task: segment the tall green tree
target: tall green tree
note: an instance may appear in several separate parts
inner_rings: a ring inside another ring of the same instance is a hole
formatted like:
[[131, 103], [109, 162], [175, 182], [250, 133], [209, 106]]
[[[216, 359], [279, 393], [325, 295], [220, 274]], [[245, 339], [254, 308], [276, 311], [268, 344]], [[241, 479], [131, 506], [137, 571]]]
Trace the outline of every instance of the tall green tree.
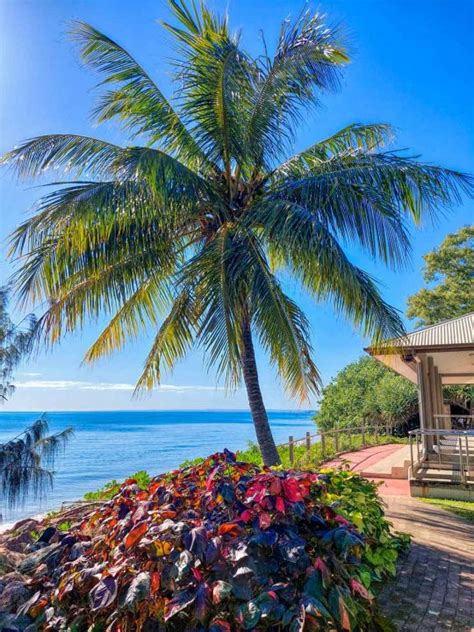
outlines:
[[[402, 430], [406, 423], [418, 414], [418, 393], [416, 385], [383, 365], [374, 358], [365, 356], [341, 369], [323, 390], [319, 410], [314, 419], [319, 428], [323, 430], [348, 427], [356, 428], [366, 425], [372, 426], [377, 424], [386, 425]], [[474, 399], [474, 390], [473, 386], [450, 385], [443, 388], [444, 402], [452, 406], [458, 414], [460, 409], [465, 415], [470, 413], [471, 403]]]
[[[22, 501], [30, 494], [41, 496], [52, 483], [55, 458], [73, 433], [71, 428], [55, 434], [48, 434], [49, 429], [46, 417], [41, 417], [17, 436], [5, 443], [0, 443], [0, 500], [11, 507]], [[15, 325], [8, 314], [8, 288], [0, 288], [0, 402], [4, 402], [14, 393], [14, 372], [21, 361], [31, 350], [36, 323], [36, 318], [32, 314], [25, 319], [24, 324]]]
[[424, 269], [423, 276], [426, 284], [434, 284], [433, 286], [423, 288], [408, 298], [408, 305], [407, 314], [409, 318], [417, 318], [419, 326], [426, 326], [474, 312], [474, 225], [465, 226], [456, 232], [447, 236], [438, 248], [424, 255]]
[[319, 428], [326, 430], [336, 428], [351, 427], [356, 428], [364, 425], [389, 424], [395, 426], [404, 424], [418, 409], [418, 399], [416, 386], [403, 377], [397, 375], [371, 357], [363, 357], [358, 360], [349, 364], [337, 373], [334, 378], [323, 390], [320, 408], [315, 420]]
[[338, 87], [341, 71], [349, 59], [340, 30], [329, 26], [321, 15], [304, 12], [294, 22], [284, 21], [273, 55], [265, 49], [255, 58], [242, 48], [239, 35], [231, 33], [227, 19], [211, 13], [204, 5], [168, 0], [174, 21], [163, 25], [176, 44], [174, 67], [177, 94], [169, 100], [141, 65], [117, 43], [88, 24], [77, 23], [72, 31], [84, 63], [102, 75], [102, 95], [93, 113], [99, 123], [116, 119], [141, 146], [120, 146], [92, 138], [65, 134], [43, 136], [27, 141], [4, 157], [22, 177], [36, 177], [53, 168], [65, 169], [76, 180], [59, 186], [40, 200], [34, 214], [13, 234], [12, 253], [22, 257], [16, 283], [22, 297], [50, 302], [38, 329], [50, 343], [105, 312], [110, 314], [110, 322], [85, 356], [90, 363], [122, 347], [126, 340], [150, 329], [156, 334], [137, 386], [151, 388], [197, 343], [231, 389], [244, 381], [264, 462], [269, 466], [279, 461], [261, 393], [254, 350], [255, 340], [268, 353], [290, 394], [303, 400], [320, 389], [320, 379], [313, 358], [307, 317], [284, 290], [278, 269], [292, 276], [318, 300], [332, 300], [336, 311], [350, 318], [367, 335], [377, 339], [401, 334], [404, 327], [396, 311], [384, 302], [373, 279], [349, 260], [343, 246], [352, 242], [386, 265], [402, 266], [409, 252], [408, 223], [458, 199], [460, 189], [473, 193], [472, 181], [461, 173], [422, 163], [411, 157], [383, 150], [392, 133], [387, 124], [352, 124], [291, 157], [297, 126], [327, 91]]

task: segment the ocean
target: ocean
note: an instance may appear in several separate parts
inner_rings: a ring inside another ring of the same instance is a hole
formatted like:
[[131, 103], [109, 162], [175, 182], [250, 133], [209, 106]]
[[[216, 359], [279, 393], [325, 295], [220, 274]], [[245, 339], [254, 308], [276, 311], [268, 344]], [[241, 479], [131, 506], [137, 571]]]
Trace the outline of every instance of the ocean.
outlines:
[[[69, 426], [74, 428], [75, 435], [68, 444], [64, 455], [56, 460], [53, 488], [42, 501], [30, 499], [22, 506], [12, 511], [1, 505], [0, 510], [4, 526], [20, 519], [59, 508], [63, 502], [81, 499], [85, 492], [96, 490], [112, 479], [123, 480], [138, 470], [145, 470], [154, 475], [177, 467], [185, 460], [207, 455], [227, 448], [233, 451], [246, 448], [250, 441], [256, 441], [250, 412], [245, 411], [187, 411], [108, 411], [86, 412], [53, 412], [46, 415], [52, 432], [59, 431]], [[299, 438], [304, 436], [307, 430], [314, 432], [313, 412], [269, 411], [270, 423], [277, 443], [287, 442], [289, 434]], [[33, 412], [2, 412], [0, 414], [0, 444], [12, 438], [33, 422], [40, 415]]]

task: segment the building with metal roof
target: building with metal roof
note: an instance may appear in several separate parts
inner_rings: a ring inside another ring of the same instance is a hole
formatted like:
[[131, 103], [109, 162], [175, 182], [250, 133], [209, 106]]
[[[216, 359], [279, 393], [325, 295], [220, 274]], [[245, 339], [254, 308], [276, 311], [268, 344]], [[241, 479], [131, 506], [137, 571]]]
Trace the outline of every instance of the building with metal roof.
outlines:
[[[455, 495], [452, 497], [474, 498], [474, 415], [454, 416], [443, 401], [443, 385], [474, 385], [474, 312], [460, 317], [415, 331], [397, 339], [389, 340], [365, 350], [379, 361], [418, 386], [420, 423], [420, 429], [411, 433], [416, 440], [416, 451], [412, 446], [411, 460], [412, 490], [416, 489], [416, 495]], [[446, 490], [446, 482], [451, 487]]]

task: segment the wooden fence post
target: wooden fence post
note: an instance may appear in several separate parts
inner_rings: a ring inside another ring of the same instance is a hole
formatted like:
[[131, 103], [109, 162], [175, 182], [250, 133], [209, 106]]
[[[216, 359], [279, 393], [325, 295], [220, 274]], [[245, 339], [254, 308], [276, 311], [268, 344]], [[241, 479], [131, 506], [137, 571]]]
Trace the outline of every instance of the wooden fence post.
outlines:
[[335, 447], [336, 455], [339, 451], [339, 430], [335, 430], [334, 438], [335, 442]]
[[363, 425], [362, 430], [362, 447], [365, 446], [365, 428]]
[[321, 444], [321, 453], [323, 460], [325, 456], [325, 433], [323, 432], [322, 431], [320, 436]]
[[348, 429], [348, 438], [349, 448], [352, 448], [352, 434], [350, 429]]
[[311, 436], [310, 432], [306, 432], [306, 450], [308, 454], [310, 453], [311, 445]]
[[290, 464], [293, 465], [294, 461], [294, 440], [293, 436], [289, 436], [289, 456]]

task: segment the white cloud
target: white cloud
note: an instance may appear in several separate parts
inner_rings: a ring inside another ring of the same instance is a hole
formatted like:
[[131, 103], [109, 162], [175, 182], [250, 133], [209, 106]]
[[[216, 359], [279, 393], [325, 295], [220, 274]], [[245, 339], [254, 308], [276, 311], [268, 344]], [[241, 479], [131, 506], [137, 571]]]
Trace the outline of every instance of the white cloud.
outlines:
[[[15, 383], [17, 388], [30, 389], [74, 390], [113, 391], [132, 391], [136, 388], [134, 384], [124, 383], [92, 382], [69, 380], [28, 380]], [[179, 393], [193, 391], [220, 391], [225, 390], [224, 387], [219, 387], [199, 385], [179, 385], [163, 384], [153, 390], [161, 392], [175, 392]]]
[[28, 377], [37, 377], [41, 376], [41, 373], [33, 372], [20, 372], [19, 375], [22, 375]]

